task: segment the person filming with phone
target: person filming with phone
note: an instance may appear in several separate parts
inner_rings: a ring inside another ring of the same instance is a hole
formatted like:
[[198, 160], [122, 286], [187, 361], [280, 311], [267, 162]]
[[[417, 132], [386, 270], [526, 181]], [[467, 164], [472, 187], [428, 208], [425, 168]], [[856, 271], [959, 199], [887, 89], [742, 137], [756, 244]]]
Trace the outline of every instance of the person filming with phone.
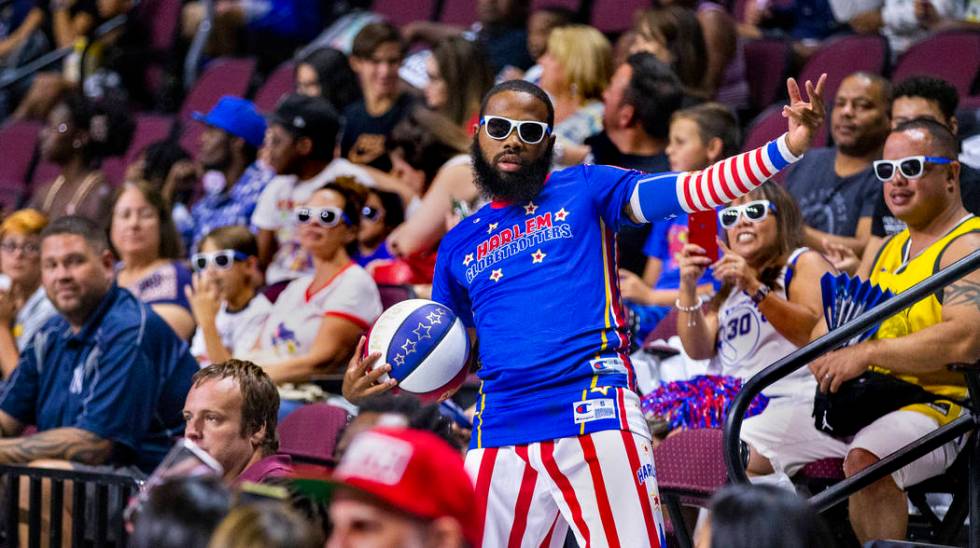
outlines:
[[[758, 187], [719, 212], [719, 220], [729, 244], [718, 241], [719, 257], [709, 257], [701, 246], [689, 243], [681, 251], [677, 329], [685, 351], [692, 359], [709, 359], [709, 374], [731, 376], [745, 380], [809, 341], [809, 336], [823, 312], [819, 278], [834, 268], [819, 253], [802, 246], [803, 235], [800, 211], [792, 197], [780, 185], [770, 182]], [[762, 413], [746, 420], [740, 436], [752, 449], [748, 469], [750, 474], [761, 475], [772, 473], [758, 456], [778, 442], [785, 427], [779, 409], [787, 405], [812, 404], [816, 386], [815, 378], [804, 368], [767, 388], [763, 393], [770, 401]], [[709, 265], [722, 285], [718, 293], [707, 303], [697, 293], [698, 284]]]

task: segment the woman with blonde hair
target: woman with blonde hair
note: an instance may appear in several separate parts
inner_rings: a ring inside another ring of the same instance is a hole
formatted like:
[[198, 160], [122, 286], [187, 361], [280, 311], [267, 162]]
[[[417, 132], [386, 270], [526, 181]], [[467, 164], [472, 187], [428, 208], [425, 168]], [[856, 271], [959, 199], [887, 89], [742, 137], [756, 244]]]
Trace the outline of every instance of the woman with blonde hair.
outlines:
[[40, 234], [49, 221], [45, 215], [33, 209], [24, 209], [11, 214], [0, 226], [0, 326], [0, 366], [4, 378], [8, 378], [17, 366], [20, 351], [25, 348], [39, 328], [56, 312], [41, 284], [40, 249], [41, 240]]
[[602, 33], [588, 25], [570, 25], [554, 29], [549, 36], [547, 50], [539, 62], [542, 68], [540, 85], [551, 97], [555, 110], [555, 125], [553, 131], [561, 145], [581, 145], [587, 137], [602, 131], [603, 111], [602, 93], [609, 84], [613, 71], [611, 45]]
[[207, 548], [315, 548], [323, 545], [323, 541], [304, 519], [281, 501], [271, 500], [238, 506], [231, 511], [218, 526], [211, 538]]

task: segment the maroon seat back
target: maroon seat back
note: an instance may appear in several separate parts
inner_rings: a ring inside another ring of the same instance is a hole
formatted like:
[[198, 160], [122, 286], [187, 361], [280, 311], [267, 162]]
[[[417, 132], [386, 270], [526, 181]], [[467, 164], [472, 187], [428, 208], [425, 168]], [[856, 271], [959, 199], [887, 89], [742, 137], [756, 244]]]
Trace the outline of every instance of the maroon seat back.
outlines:
[[388, 21], [397, 26], [401, 26], [414, 21], [426, 20], [430, 20], [434, 19], [436, 7], [436, 0], [375, 0], [372, 5], [372, 10], [384, 16]]
[[439, 21], [444, 23], [457, 25], [467, 27], [477, 20], [476, 7], [476, 2], [472, 0], [443, 0], [442, 9], [439, 15]]
[[230, 95], [245, 97], [255, 70], [256, 64], [255, 59], [247, 58], [220, 58], [213, 61], [206, 67], [185, 98], [180, 111], [179, 119], [183, 122], [190, 120], [191, 113], [195, 111], [206, 112], [212, 108], [223, 95]]
[[829, 481], [839, 481], [845, 478], [843, 470], [843, 459], [835, 458], [826, 458], [806, 464], [795, 476], [797, 479]]
[[652, 3], [648, 0], [595, 0], [592, 7], [591, 20], [591, 25], [604, 33], [619, 33], [630, 29], [633, 25], [633, 19], [636, 11], [650, 8]]
[[774, 103], [776, 99], [784, 88], [790, 53], [788, 45], [785, 41], [778, 39], [762, 39], [745, 42], [744, 47], [745, 65], [751, 68], [745, 72], [750, 90], [750, 99], [752, 107], [759, 110], [763, 109]]
[[900, 57], [893, 73], [892, 80], [896, 84], [911, 76], [918, 75], [932, 75], [950, 82], [957, 90], [962, 98], [970, 95], [974, 83], [980, 71], [980, 32], [952, 31], [933, 35], [922, 40], [913, 45]]
[[35, 122], [23, 121], [6, 125], [0, 128], [0, 150], [3, 158], [0, 162], [0, 209], [7, 211], [15, 207], [18, 201], [27, 191], [27, 173], [37, 145], [42, 124]]
[[674, 490], [689, 495], [684, 497], [685, 502], [693, 504], [704, 504], [710, 496], [729, 481], [723, 455], [723, 431], [719, 429], [696, 429], [682, 431], [670, 436], [654, 449], [658, 485], [663, 492]]
[[255, 94], [254, 102], [257, 108], [260, 112], [267, 113], [272, 112], [282, 96], [291, 92], [294, 88], [294, 77], [295, 63], [288, 61], [283, 63], [272, 72], [268, 76], [265, 81]]
[[384, 311], [398, 303], [406, 300], [416, 298], [416, 294], [411, 285], [405, 285], [378, 284], [378, 288], [380, 295]]
[[303, 406], [290, 413], [277, 428], [280, 439], [279, 452], [288, 455], [301, 462], [311, 462], [317, 464], [332, 464], [334, 451], [339, 435], [349, 421], [349, 414], [342, 408], [323, 403], [316, 403]]
[[888, 52], [887, 43], [882, 36], [848, 36], [829, 40], [811, 56], [800, 73], [798, 81], [802, 90], [807, 79], [816, 83], [822, 73], [828, 73], [824, 91], [824, 96], [827, 106], [832, 105], [838, 88], [843, 79], [856, 71], [864, 71], [876, 74], [882, 74], [888, 61]]

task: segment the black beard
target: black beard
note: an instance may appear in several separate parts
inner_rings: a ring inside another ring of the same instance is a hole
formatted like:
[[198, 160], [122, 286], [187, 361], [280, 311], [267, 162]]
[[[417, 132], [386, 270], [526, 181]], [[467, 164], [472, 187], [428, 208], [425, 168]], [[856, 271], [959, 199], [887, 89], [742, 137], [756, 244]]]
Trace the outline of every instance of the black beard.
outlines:
[[523, 166], [519, 171], [512, 173], [504, 173], [497, 170], [485, 158], [477, 138], [474, 138], [471, 148], [471, 154], [476, 183], [482, 194], [487, 198], [512, 203], [521, 203], [529, 201], [539, 194], [550, 170], [553, 144], [550, 144], [543, 155], [529, 164]]

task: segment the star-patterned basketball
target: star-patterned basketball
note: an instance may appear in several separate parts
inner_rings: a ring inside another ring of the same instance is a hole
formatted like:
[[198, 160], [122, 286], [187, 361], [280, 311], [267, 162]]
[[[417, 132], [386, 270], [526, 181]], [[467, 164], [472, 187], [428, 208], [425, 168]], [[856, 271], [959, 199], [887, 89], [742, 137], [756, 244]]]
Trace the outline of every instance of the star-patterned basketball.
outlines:
[[390, 364], [392, 368], [390, 373], [382, 377], [382, 381], [387, 379], [389, 375], [397, 380], [399, 389], [422, 396], [437, 396], [450, 389], [458, 386], [466, 377], [466, 366], [469, 354], [469, 341], [466, 328], [449, 308], [436, 302], [422, 299], [412, 299], [398, 303], [385, 311], [375, 323], [368, 335], [366, 350], [367, 354], [380, 353], [381, 357], [375, 365]]

